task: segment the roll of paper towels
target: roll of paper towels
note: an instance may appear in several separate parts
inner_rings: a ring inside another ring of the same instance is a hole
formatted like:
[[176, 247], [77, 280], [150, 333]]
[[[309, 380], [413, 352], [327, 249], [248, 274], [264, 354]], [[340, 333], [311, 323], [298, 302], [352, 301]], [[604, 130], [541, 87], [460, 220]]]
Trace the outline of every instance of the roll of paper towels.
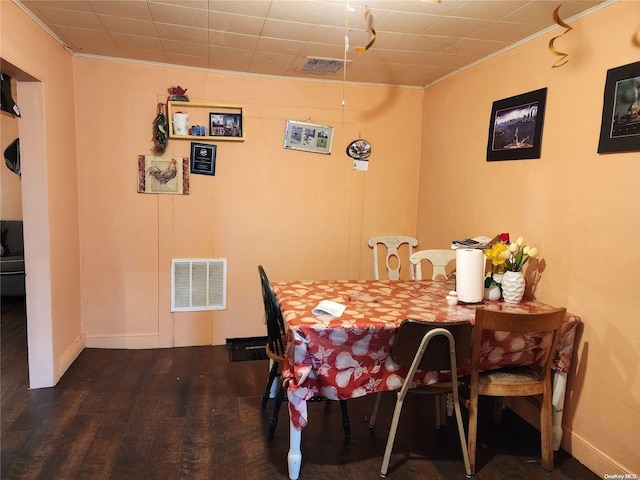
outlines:
[[456, 249], [456, 289], [459, 301], [466, 303], [478, 303], [482, 302], [484, 290], [484, 280], [485, 258], [482, 249]]

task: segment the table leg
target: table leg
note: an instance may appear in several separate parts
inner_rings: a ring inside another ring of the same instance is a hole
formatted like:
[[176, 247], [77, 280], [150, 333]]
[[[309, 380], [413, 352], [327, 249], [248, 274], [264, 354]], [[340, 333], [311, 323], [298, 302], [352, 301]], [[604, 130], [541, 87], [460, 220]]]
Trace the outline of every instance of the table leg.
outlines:
[[553, 383], [552, 408], [552, 415], [553, 447], [555, 451], [559, 450], [563, 433], [562, 426], [563, 410], [566, 391], [566, 387], [567, 373], [559, 372], [554, 372]]
[[288, 454], [288, 464], [289, 480], [298, 480], [300, 470], [302, 457], [301, 452], [301, 430], [296, 429], [292, 421], [290, 419], [290, 448]]

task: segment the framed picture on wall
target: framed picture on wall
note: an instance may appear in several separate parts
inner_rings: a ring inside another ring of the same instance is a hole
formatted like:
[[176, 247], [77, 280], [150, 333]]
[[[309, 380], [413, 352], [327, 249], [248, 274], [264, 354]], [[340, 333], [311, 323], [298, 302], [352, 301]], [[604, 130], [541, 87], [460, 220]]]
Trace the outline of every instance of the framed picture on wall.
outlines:
[[333, 127], [303, 122], [288, 120], [286, 126], [284, 144], [284, 149], [301, 150], [315, 153], [326, 154], [330, 154], [333, 137]]
[[210, 126], [210, 136], [221, 137], [242, 137], [242, 114], [238, 113], [216, 113], [212, 112], [209, 114]]
[[493, 102], [490, 122], [487, 149], [487, 161], [529, 159], [541, 158], [541, 143], [547, 92], [547, 88], [537, 90]]
[[640, 151], [640, 102], [639, 98], [640, 84], [640, 61], [608, 70], [607, 73], [604, 93], [601, 129], [598, 149], [598, 153], [606, 153], [636, 151]]
[[190, 173], [196, 174], [215, 175], [216, 159], [217, 147], [216, 145], [191, 142], [190, 167]]

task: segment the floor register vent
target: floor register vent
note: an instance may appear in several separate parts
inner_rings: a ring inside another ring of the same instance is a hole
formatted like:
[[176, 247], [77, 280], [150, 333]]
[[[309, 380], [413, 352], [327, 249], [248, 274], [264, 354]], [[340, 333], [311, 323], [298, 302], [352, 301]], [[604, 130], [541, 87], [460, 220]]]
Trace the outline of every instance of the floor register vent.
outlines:
[[173, 259], [171, 274], [171, 312], [190, 311], [221, 310], [226, 308], [227, 278], [227, 264], [226, 259]]

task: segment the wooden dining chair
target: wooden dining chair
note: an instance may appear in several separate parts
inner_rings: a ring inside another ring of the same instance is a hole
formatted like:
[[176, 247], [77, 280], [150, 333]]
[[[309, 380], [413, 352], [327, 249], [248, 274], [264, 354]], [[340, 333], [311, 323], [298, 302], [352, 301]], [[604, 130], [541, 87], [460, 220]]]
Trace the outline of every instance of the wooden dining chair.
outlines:
[[[458, 392], [459, 383], [454, 373], [450, 381], [442, 381], [412, 389], [413, 379], [416, 371], [457, 371], [457, 366], [466, 364], [469, 360], [472, 331], [471, 323], [467, 321], [454, 323], [428, 322], [408, 319], [402, 323], [395, 337], [390, 356], [397, 364], [410, 368], [401, 388], [397, 393], [397, 399], [381, 468], [380, 477], [386, 476], [404, 400], [408, 393], [432, 395], [452, 394], [462, 452], [467, 476], [471, 474], [469, 458], [460, 408]], [[379, 392], [376, 402], [381, 398]]]
[[[286, 330], [282, 313], [280, 306], [263, 267], [259, 264], [258, 269], [260, 277], [267, 330], [267, 338], [266, 353], [271, 362], [267, 385], [262, 400], [262, 409], [265, 410], [271, 393], [273, 383], [281, 373], [281, 366], [284, 362], [285, 358], [287, 343]], [[285, 394], [282, 382], [278, 380], [273, 413], [270, 422], [268, 437], [269, 440], [273, 439], [278, 420], [279, 413]], [[346, 439], [350, 439], [350, 422], [347, 410], [346, 400], [341, 400], [342, 421]], [[307, 401], [312, 402], [327, 400], [323, 397], [313, 397]]]
[[[373, 250], [374, 279], [380, 281], [378, 249], [380, 245], [384, 247], [386, 252], [385, 257], [385, 263], [389, 280], [400, 280], [400, 271], [403, 263], [398, 248], [406, 243], [408, 247], [408, 257], [404, 259], [409, 269], [409, 279], [415, 279], [414, 265], [408, 262], [408, 258], [413, 254], [414, 249], [418, 244], [418, 240], [410, 236], [376, 236], [368, 239], [368, 244]], [[394, 261], [395, 266], [391, 265]]]
[[[471, 368], [469, 410], [468, 448], [472, 473], [475, 473], [478, 406], [478, 395], [485, 395], [498, 397], [517, 396], [541, 396], [540, 426], [541, 434], [541, 455], [543, 468], [550, 471], [554, 469], [552, 419], [552, 376], [551, 365], [555, 355], [559, 332], [565, 317], [566, 309], [561, 308], [539, 313], [523, 313], [492, 310], [479, 307], [476, 311], [471, 353]], [[519, 334], [539, 334], [546, 333], [538, 343], [536, 364], [481, 372], [480, 365], [487, 353], [483, 345], [483, 334], [487, 331], [499, 332], [502, 337], [507, 331]]]
[[442, 277], [445, 281], [448, 277], [446, 269], [448, 264], [456, 259], [456, 254], [455, 250], [449, 249], [427, 249], [414, 252], [410, 257], [410, 263], [415, 266], [415, 280], [422, 280], [422, 272], [421, 263], [424, 259], [432, 264], [432, 280], [436, 280]]

